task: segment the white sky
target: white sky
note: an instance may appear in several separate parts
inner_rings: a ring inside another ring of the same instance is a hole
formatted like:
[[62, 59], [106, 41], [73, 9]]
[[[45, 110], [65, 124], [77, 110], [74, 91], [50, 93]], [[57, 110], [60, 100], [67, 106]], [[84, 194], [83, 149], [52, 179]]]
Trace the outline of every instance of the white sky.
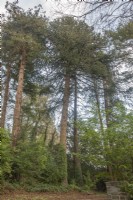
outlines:
[[[73, 5], [77, 3], [77, 0], [19, 0], [19, 4], [18, 5], [26, 10], [29, 8], [34, 8], [32, 7], [39, 5], [37, 4], [41, 4], [46, 12], [46, 16], [52, 19], [60, 15], [56, 13], [58, 12], [56, 11], [66, 14], [73, 14], [77, 15], [82, 13], [83, 11], [83, 7], [84, 5], [82, 1], [76, 9], [74, 9], [74, 6], [70, 6], [70, 1]], [[5, 13], [5, 9], [4, 8], [7, 0], [0, 0], [0, 13]], [[9, 0], [9, 2], [13, 2], [15, 0]]]

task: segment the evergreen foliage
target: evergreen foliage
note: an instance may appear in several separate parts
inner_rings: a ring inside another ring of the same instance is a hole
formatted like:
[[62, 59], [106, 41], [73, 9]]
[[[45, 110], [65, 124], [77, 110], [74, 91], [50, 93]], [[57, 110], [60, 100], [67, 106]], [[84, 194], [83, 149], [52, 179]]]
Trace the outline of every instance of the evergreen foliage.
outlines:
[[94, 28], [82, 21], [70, 16], [64, 16], [56, 19], [51, 22], [44, 15], [41, 5], [26, 11], [19, 7], [17, 1], [12, 3], [7, 2], [6, 7], [9, 15], [3, 20], [2, 41], [3, 52], [2, 54], [4, 74], [3, 80], [7, 83], [2, 92], [6, 98], [3, 99], [4, 114], [10, 121], [10, 127], [7, 126], [8, 122], [4, 119], [5, 128], [0, 128], [0, 137], [1, 141], [0, 146], [1, 166], [0, 171], [1, 181], [1, 187], [7, 184], [26, 189], [30, 191], [66, 191], [69, 189], [79, 189], [82, 183], [82, 189], [88, 191], [92, 189], [106, 191], [105, 182], [111, 180], [126, 181], [122, 189], [132, 195], [133, 151], [133, 124], [132, 101], [132, 66], [133, 60], [132, 56], [133, 28], [132, 21], [118, 27], [116, 31], [109, 31], [101, 35], [95, 32]]
[[12, 158], [13, 160], [12, 155], [12, 151], [10, 143], [10, 136], [8, 132], [1, 128], [0, 129], [0, 142], [1, 140], [0, 145], [0, 158], [1, 162], [0, 163], [1, 163], [0, 168], [0, 176], [2, 183], [5, 179], [6, 181], [7, 176], [8, 178], [11, 172]]

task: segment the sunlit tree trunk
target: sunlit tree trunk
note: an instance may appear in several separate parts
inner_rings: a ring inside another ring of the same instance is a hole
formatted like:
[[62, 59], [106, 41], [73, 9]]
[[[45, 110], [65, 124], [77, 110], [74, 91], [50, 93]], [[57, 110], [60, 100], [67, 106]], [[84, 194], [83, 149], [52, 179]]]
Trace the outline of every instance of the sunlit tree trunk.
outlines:
[[64, 90], [63, 105], [62, 111], [60, 131], [60, 145], [63, 147], [64, 151], [64, 156], [65, 168], [64, 170], [65, 174], [66, 174], [64, 179], [62, 183], [63, 185], [67, 185], [67, 161], [66, 150], [66, 146], [67, 130], [67, 126], [68, 110], [69, 103], [70, 89], [70, 75], [66, 73], [65, 78], [65, 86]]
[[70, 91], [70, 77], [71, 76], [67, 75], [65, 77], [65, 86], [64, 91], [63, 104], [62, 115], [61, 119], [61, 123], [60, 138], [60, 143], [64, 148], [66, 151], [66, 136], [67, 126], [68, 110], [69, 101]]
[[24, 73], [26, 62], [26, 58], [25, 51], [23, 51], [21, 58], [19, 72], [18, 79], [18, 83], [16, 95], [16, 99], [14, 112], [13, 125], [12, 134], [13, 138], [13, 142], [12, 144], [14, 148], [16, 146], [20, 131], [20, 117], [21, 111], [22, 99], [23, 89], [24, 77]]

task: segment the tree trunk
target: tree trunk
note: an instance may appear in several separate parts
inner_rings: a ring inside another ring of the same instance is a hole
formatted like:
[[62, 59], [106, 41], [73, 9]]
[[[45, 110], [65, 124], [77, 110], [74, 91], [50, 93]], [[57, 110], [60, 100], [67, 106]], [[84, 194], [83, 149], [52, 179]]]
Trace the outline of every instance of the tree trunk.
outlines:
[[7, 105], [9, 97], [9, 86], [10, 80], [11, 70], [11, 66], [10, 63], [7, 67], [6, 79], [5, 86], [5, 90], [3, 104], [1, 118], [0, 127], [3, 128], [4, 128], [5, 124], [6, 114], [7, 109]]
[[77, 78], [75, 74], [74, 87], [74, 158], [73, 156], [74, 162], [74, 176], [77, 183], [77, 184], [82, 185], [83, 185], [83, 179], [82, 174], [81, 163], [79, 158], [78, 155], [80, 151], [79, 150], [79, 140], [78, 136], [77, 121]]
[[110, 101], [108, 92], [109, 88], [108, 81], [105, 79], [103, 79], [103, 83], [104, 93], [104, 98], [105, 110], [106, 120], [106, 124], [107, 128], [109, 128], [110, 122], [110, 116], [109, 118], [110, 114], [109, 116], [110, 110]]
[[66, 73], [65, 78], [65, 86], [64, 91], [63, 104], [62, 113], [61, 122], [60, 137], [60, 145], [63, 147], [64, 151], [64, 156], [65, 168], [64, 170], [65, 174], [66, 174], [64, 179], [62, 183], [63, 185], [67, 185], [67, 163], [66, 148], [66, 144], [67, 130], [67, 126], [68, 110], [69, 103], [70, 89], [70, 75]]
[[38, 125], [40, 121], [41, 117], [41, 115], [39, 111], [38, 112], [38, 116], [36, 116], [36, 120], [35, 125], [32, 130], [31, 133], [31, 139], [32, 141], [36, 141], [36, 139], [38, 132]]
[[94, 90], [96, 101], [98, 113], [98, 115], [100, 126], [101, 132], [103, 136], [104, 132], [104, 131], [102, 118], [100, 106], [99, 95], [97, 86], [97, 82], [96, 82], [95, 78], [93, 78], [94, 88]]
[[61, 119], [61, 123], [60, 138], [60, 143], [64, 148], [66, 151], [66, 136], [67, 126], [68, 110], [69, 101], [70, 91], [70, 77], [71, 76], [67, 75], [65, 77], [65, 86], [64, 91], [63, 104], [62, 115]]
[[[110, 87], [107, 77], [103, 79], [103, 82], [104, 96], [105, 112], [106, 118], [106, 125], [108, 129], [110, 126], [110, 115], [111, 111], [110, 108], [111, 110], [111, 105], [110, 105], [111, 103], [109, 91]], [[112, 182], [114, 179], [113, 170], [112, 165], [107, 165], [107, 171], [109, 172]], [[109, 140], [109, 148], [112, 148], [112, 145]]]
[[110, 126], [111, 118], [111, 112], [113, 105], [113, 98], [115, 91], [115, 84], [114, 86], [113, 78], [111, 72], [109, 72], [109, 73], [105, 78], [104, 76], [103, 81], [104, 97], [105, 106], [106, 122], [107, 128], [111, 127]]
[[[107, 80], [105, 79], [103, 80], [104, 96], [105, 109], [106, 119], [106, 124], [107, 128], [109, 128], [110, 120], [109, 122], [110, 118], [109, 113], [110, 112], [109, 108], [110, 110], [110, 99], [108, 91], [109, 91], [109, 84]], [[100, 107], [100, 103], [99, 98], [97, 84], [95, 78], [93, 78], [94, 84], [94, 88], [96, 100], [97, 104], [98, 112], [99, 119], [101, 128], [101, 131], [104, 138], [104, 131], [102, 119]], [[114, 180], [113, 171], [112, 166], [111, 165], [107, 165], [107, 170], [109, 173], [112, 180]], [[104, 146], [102, 147], [106, 147], [105, 146], [104, 142], [103, 140], [103, 144]], [[105, 155], [106, 159], [108, 159], [107, 156], [108, 155]], [[111, 146], [109, 142], [110, 147], [111, 149]]]
[[46, 143], [47, 141], [48, 128], [50, 123], [49, 120], [46, 124], [46, 127], [44, 133], [44, 141], [45, 145], [48, 144]]
[[16, 95], [16, 100], [14, 112], [13, 125], [12, 133], [13, 137], [13, 144], [12, 142], [13, 147], [15, 147], [17, 143], [18, 138], [20, 131], [20, 116], [21, 112], [22, 98], [23, 90], [24, 76], [24, 72], [25, 68], [26, 56], [24, 51], [22, 54], [22, 55], [20, 63], [19, 74], [18, 79], [18, 83]]

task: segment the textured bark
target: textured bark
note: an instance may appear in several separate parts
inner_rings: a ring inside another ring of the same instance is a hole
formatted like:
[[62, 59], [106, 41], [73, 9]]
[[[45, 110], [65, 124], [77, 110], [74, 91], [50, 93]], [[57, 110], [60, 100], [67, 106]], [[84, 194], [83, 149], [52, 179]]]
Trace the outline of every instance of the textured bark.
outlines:
[[65, 164], [64, 169], [65, 175], [66, 173], [64, 180], [62, 182], [63, 185], [67, 185], [68, 184], [67, 177], [67, 163], [66, 148], [66, 144], [67, 130], [67, 126], [68, 110], [69, 103], [70, 89], [70, 76], [71, 75], [67, 74], [65, 76], [65, 86], [64, 90], [63, 105], [62, 113], [61, 122], [60, 137], [60, 145], [63, 147], [64, 151], [64, 160]]
[[13, 127], [12, 131], [13, 141], [12, 145], [15, 147], [16, 146], [20, 131], [20, 116], [21, 112], [22, 98], [23, 90], [24, 76], [24, 72], [25, 68], [26, 56], [24, 51], [22, 54], [22, 55], [20, 63], [19, 74], [18, 79], [18, 83], [16, 95], [16, 99], [14, 113], [13, 123]]
[[73, 156], [74, 162], [74, 175], [75, 179], [77, 182], [77, 184], [82, 185], [83, 183], [83, 178], [82, 174], [81, 163], [79, 158], [77, 154], [81, 153], [80, 152], [79, 147], [79, 139], [78, 135], [77, 122], [77, 78], [75, 74], [75, 78], [74, 83], [75, 81], [74, 88], [74, 158]]
[[70, 91], [70, 77], [71, 76], [67, 75], [65, 77], [65, 86], [64, 91], [63, 104], [62, 115], [61, 119], [61, 123], [60, 138], [60, 143], [64, 148], [66, 151], [66, 138], [67, 126], [68, 110], [69, 101]]
[[1, 118], [0, 125], [1, 128], [4, 128], [5, 124], [6, 114], [7, 109], [7, 105], [9, 97], [9, 87], [10, 79], [11, 71], [11, 67], [10, 63], [7, 67], [6, 79], [5, 86], [5, 90], [3, 103], [2, 110]]

